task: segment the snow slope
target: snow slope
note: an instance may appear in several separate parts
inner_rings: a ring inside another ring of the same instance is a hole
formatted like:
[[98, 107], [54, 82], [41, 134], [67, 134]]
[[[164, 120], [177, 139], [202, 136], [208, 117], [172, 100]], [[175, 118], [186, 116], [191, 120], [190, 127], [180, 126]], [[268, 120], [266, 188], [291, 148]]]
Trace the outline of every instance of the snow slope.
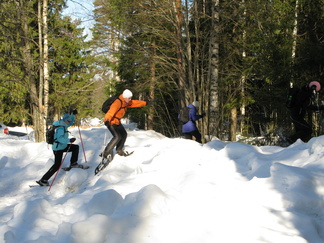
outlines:
[[[99, 155], [111, 136], [106, 127], [96, 127], [80, 130], [84, 145], [88, 170], [74, 169], [68, 172], [60, 171], [50, 191], [48, 187], [29, 187], [44, 174], [53, 163], [52, 151], [45, 142], [38, 143], [13, 137], [0, 137], [0, 242], [15, 243], [49, 243], [64, 242], [87, 243], [201, 243], [230, 242], [251, 243], [256, 242], [315, 243], [324, 242], [324, 136], [313, 138], [308, 144], [299, 141], [287, 148], [269, 146], [257, 147], [239, 143], [227, 143], [217, 140], [201, 145], [195, 142], [178, 138], [169, 139], [154, 131], [143, 131], [129, 125], [125, 150], [136, 152], [127, 158], [116, 155], [112, 163], [98, 176], [94, 176], [94, 170], [100, 161]], [[80, 146], [79, 163], [85, 163], [78, 127], [69, 130]], [[64, 167], [69, 164], [70, 154], [64, 161]]]

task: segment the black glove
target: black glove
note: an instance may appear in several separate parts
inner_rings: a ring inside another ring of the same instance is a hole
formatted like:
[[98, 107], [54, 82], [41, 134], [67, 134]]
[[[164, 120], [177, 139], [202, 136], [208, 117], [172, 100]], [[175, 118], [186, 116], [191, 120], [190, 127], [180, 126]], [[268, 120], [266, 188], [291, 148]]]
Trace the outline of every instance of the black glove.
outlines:
[[201, 115], [201, 119], [202, 118], [206, 116], [206, 113], [204, 111]]
[[77, 108], [76, 110], [75, 108], [72, 112], [72, 114], [76, 115], [77, 114], [78, 114]]
[[109, 120], [108, 122], [107, 120], [104, 124], [106, 124], [104, 125], [108, 127], [110, 124]]
[[77, 139], [75, 138], [71, 138], [70, 141], [70, 143], [72, 143]]
[[151, 101], [146, 101], [146, 105], [154, 105], [155, 103], [155, 101], [153, 100]]

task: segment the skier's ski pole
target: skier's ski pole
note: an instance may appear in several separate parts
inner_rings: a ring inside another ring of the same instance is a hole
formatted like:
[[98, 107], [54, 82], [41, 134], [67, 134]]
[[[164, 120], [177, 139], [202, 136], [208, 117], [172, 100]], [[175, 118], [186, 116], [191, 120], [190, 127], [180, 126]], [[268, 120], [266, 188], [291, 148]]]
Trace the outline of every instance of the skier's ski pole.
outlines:
[[66, 157], [71, 147], [72, 143], [70, 143], [68, 148], [62, 160], [59, 168], [56, 173], [54, 178], [53, 179], [53, 180], [48, 190], [49, 192], [59, 172]]
[[80, 127], [78, 124], [79, 135], [81, 142], [83, 152], [85, 161], [87, 164], [87, 161], [85, 153], [84, 146], [81, 134]]

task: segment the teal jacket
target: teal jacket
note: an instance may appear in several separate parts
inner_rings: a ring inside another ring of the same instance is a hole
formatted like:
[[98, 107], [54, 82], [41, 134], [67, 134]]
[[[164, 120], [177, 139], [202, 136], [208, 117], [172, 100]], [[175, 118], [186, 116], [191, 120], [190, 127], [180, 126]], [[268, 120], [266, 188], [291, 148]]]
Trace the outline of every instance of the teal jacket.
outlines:
[[54, 122], [53, 125], [55, 126], [59, 126], [55, 129], [54, 140], [55, 142], [53, 143], [52, 148], [53, 151], [63, 150], [67, 147], [70, 142], [68, 131], [68, 129], [67, 128], [73, 125], [75, 121], [75, 115], [71, 114], [73, 115], [70, 115], [72, 119], [72, 123], [71, 121], [70, 124], [66, 124], [62, 119]]

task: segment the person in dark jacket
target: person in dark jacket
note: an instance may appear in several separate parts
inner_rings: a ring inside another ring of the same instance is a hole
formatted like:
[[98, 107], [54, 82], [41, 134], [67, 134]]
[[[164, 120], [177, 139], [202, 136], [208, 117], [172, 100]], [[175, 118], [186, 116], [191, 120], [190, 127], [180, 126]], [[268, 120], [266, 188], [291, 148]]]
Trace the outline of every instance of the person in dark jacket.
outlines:
[[75, 120], [75, 115], [78, 113], [75, 109], [71, 115], [67, 113], [64, 115], [62, 119], [53, 123], [54, 126], [58, 127], [55, 129], [54, 140], [55, 141], [52, 146], [52, 149], [55, 157], [54, 164], [43, 176], [39, 181], [35, 181], [41, 186], [50, 186], [48, 181], [53, 175], [60, 167], [62, 162], [63, 152], [73, 152], [70, 161], [70, 165], [72, 168], [78, 166], [78, 163], [79, 145], [71, 144], [77, 139], [73, 138], [69, 139], [69, 136], [67, 128], [73, 125]]
[[305, 119], [306, 114], [307, 110], [317, 111], [319, 110], [323, 110], [324, 108], [323, 106], [312, 105], [312, 99], [316, 97], [316, 92], [320, 91], [321, 87], [320, 83], [316, 81], [313, 81], [301, 88], [296, 98], [296, 104], [291, 110], [291, 114], [290, 116], [295, 128], [295, 133], [291, 137], [287, 139], [290, 143], [294, 143], [297, 139], [301, 139], [304, 142], [308, 142], [311, 137], [312, 133], [312, 125], [307, 123]]
[[198, 129], [196, 123], [196, 121], [204, 117], [205, 115], [206, 114], [199, 115], [197, 114], [200, 106], [200, 104], [198, 101], [194, 101], [194, 102], [186, 107], [190, 108], [189, 115], [189, 121], [186, 123], [182, 125], [182, 132], [184, 136], [185, 139], [192, 139], [192, 137], [195, 137], [195, 140], [200, 143], [202, 143], [201, 136], [201, 134]]

